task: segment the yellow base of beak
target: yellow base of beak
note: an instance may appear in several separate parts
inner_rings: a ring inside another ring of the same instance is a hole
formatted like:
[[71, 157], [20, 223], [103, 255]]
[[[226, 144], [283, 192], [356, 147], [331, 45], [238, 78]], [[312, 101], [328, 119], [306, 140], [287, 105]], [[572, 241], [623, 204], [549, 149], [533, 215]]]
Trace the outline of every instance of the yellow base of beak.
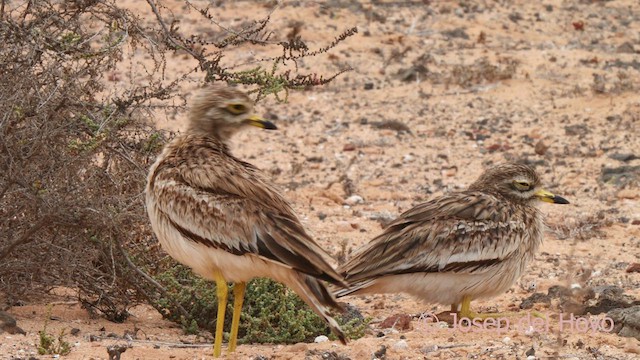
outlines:
[[550, 203], [561, 204], [569, 204], [569, 201], [563, 198], [543, 189], [539, 189], [535, 194], [535, 196], [539, 198], [542, 201]]

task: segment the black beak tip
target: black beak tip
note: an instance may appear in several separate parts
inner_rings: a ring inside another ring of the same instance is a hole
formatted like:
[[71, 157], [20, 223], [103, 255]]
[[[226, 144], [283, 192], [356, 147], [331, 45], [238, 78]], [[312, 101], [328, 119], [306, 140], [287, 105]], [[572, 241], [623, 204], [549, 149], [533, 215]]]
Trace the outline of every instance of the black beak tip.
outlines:
[[570, 202], [564, 198], [559, 196], [555, 196], [553, 200], [554, 200], [554, 203], [559, 204], [570, 204]]
[[278, 129], [276, 125], [269, 121], [264, 121], [263, 126], [264, 124], [264, 129], [271, 130], [276, 130]]

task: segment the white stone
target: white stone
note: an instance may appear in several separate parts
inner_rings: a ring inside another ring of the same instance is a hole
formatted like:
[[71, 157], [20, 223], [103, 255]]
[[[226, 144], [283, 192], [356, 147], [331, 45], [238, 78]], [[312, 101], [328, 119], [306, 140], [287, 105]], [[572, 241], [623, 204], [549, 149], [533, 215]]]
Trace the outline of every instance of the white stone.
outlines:
[[527, 358], [527, 360], [536, 360], [536, 357], [533, 355], [529, 355]]
[[439, 321], [437, 324], [438, 327], [443, 329], [445, 328], [449, 328], [449, 324], [447, 322], [443, 321]]
[[536, 333], [536, 332], [533, 326], [529, 326], [529, 328], [525, 331], [525, 335], [530, 336], [531, 336]]
[[351, 206], [358, 204], [360, 204], [364, 202], [364, 200], [361, 196], [357, 195], [354, 194], [343, 201], [348, 205], [352, 205]]
[[579, 289], [583, 287], [581, 285], [577, 283], [574, 283], [570, 285], [570, 288], [573, 289]]
[[505, 345], [509, 345], [507, 344], [511, 343], [511, 338], [507, 336], [503, 338], [502, 341]]
[[404, 154], [402, 161], [405, 163], [409, 163], [415, 161], [415, 157], [414, 156], [410, 154], [406, 154], [405, 156]]
[[327, 336], [321, 335], [319, 336], [317, 336], [314, 340], [315, 343], [321, 343], [325, 342], [329, 340]]
[[403, 351], [408, 349], [408, 343], [403, 339], [401, 340], [400, 340], [393, 345], [393, 349], [395, 350], [399, 350]]
[[383, 329], [382, 331], [385, 335], [392, 334], [397, 334], [400, 332], [396, 329], [392, 328], [387, 328], [389, 329]]

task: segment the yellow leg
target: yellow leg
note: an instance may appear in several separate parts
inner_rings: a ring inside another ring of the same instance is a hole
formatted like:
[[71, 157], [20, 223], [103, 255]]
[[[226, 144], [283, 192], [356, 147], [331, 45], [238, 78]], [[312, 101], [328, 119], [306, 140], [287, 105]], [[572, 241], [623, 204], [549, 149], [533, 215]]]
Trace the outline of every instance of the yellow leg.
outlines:
[[228, 294], [227, 283], [226, 281], [220, 272], [215, 272], [214, 276], [216, 283], [217, 296], [218, 300], [218, 305], [215, 336], [214, 343], [214, 357], [219, 357], [221, 354], [221, 349], [223, 337], [223, 332], [225, 313], [227, 302]]
[[237, 344], [237, 338], [240, 318], [246, 285], [243, 281], [242, 283], [236, 283], [233, 288], [234, 296], [234, 309], [232, 321], [230, 338], [229, 343], [228, 351], [232, 353], [235, 349]]
[[[465, 296], [462, 301], [461, 306], [459, 313], [460, 318], [465, 317], [472, 320], [474, 319], [501, 318], [508, 317], [512, 317], [520, 315], [519, 313], [515, 312], [493, 313], [486, 313], [482, 314], [471, 311], [470, 307], [471, 299], [469, 296]], [[542, 318], [546, 318], [546, 316], [536, 311], [532, 311], [531, 314], [532, 316]], [[453, 304], [452, 309], [453, 311]]]
[[457, 313], [458, 311], [458, 304], [451, 304], [451, 313]]

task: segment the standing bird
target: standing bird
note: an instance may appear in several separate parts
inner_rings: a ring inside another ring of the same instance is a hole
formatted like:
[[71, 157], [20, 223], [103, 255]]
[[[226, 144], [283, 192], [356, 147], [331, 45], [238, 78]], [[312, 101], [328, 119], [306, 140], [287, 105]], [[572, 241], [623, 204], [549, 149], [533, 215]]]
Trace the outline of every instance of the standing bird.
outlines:
[[402, 214], [387, 227], [385, 231], [359, 250], [339, 270], [351, 287], [337, 292], [338, 297], [354, 294], [389, 293], [405, 292], [429, 302], [451, 305], [451, 310], [469, 319], [495, 317], [502, 314], [476, 314], [469, 309], [471, 300], [496, 296], [508, 290], [521, 275], [542, 241], [543, 223], [541, 215], [535, 204], [539, 201], [560, 204], [569, 204], [567, 200], [540, 188], [540, 178], [533, 168], [518, 164], [503, 164], [488, 169], [465, 191], [451, 193], [418, 205]]
[[[152, 227], [164, 250], [178, 261], [192, 268], [197, 274], [216, 282], [218, 305], [214, 349], [214, 356], [220, 356], [225, 312], [227, 301], [227, 281], [234, 282], [234, 309], [229, 346], [229, 353], [235, 350], [240, 317], [246, 282], [255, 277], [268, 277], [287, 285], [301, 297], [317, 314], [323, 318], [342, 343], [346, 344], [346, 337], [335, 320], [329, 314], [329, 308], [341, 309], [321, 280], [346, 288], [344, 280], [325, 260], [326, 253], [306, 232], [290, 205], [275, 186], [256, 167], [231, 155], [227, 142], [237, 131], [249, 126], [254, 126], [264, 129], [276, 129], [276, 125], [253, 114], [253, 103], [247, 95], [237, 89], [213, 85], [202, 89], [195, 97], [192, 103], [186, 132], [169, 143], [150, 169], [146, 189], [146, 204]], [[258, 145], [252, 141], [248, 146]]]

